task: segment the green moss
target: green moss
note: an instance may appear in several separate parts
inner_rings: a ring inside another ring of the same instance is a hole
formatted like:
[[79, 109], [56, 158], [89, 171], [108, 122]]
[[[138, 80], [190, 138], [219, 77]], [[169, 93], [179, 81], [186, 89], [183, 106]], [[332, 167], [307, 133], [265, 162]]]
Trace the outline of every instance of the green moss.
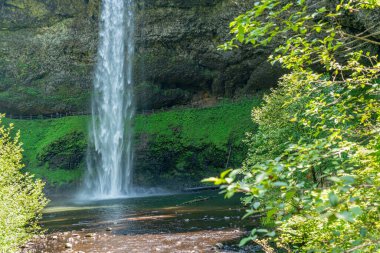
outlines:
[[217, 147], [226, 148], [227, 143], [232, 141], [240, 143], [246, 132], [255, 128], [250, 117], [250, 113], [253, 107], [260, 104], [260, 99], [248, 99], [237, 103], [225, 102], [216, 107], [200, 109], [181, 109], [144, 116], [139, 116], [136, 121], [135, 129], [137, 134], [142, 133], [165, 136], [169, 139], [174, 137], [174, 132], [179, 132], [182, 142], [196, 146], [204, 143], [214, 143]]
[[246, 132], [255, 131], [256, 127], [251, 120], [250, 114], [253, 107], [260, 104], [261, 98], [254, 98], [241, 101], [236, 103], [224, 102], [215, 107], [200, 109], [180, 109], [137, 117], [135, 128], [136, 134], [136, 167], [134, 173], [134, 183], [141, 186], [163, 185], [175, 188], [198, 185], [203, 178], [215, 175], [224, 170], [226, 166], [231, 167], [240, 166], [248, 150], [243, 142]]
[[73, 170], [79, 167], [84, 158], [85, 152], [87, 145], [87, 139], [83, 132], [74, 131], [64, 136], [53, 142], [44, 148], [42, 152], [38, 154], [37, 158], [41, 164], [47, 163], [50, 169], [58, 169]]
[[81, 165], [83, 166], [76, 168], [78, 169], [68, 171], [63, 169], [51, 170], [50, 169], [46, 167], [28, 168], [28, 172], [32, 173], [33, 174], [37, 176], [35, 177], [41, 178], [45, 180], [50, 184], [48, 185], [57, 186], [62, 185], [68, 183], [75, 182], [82, 177], [84, 170], [84, 165]]
[[27, 162], [27, 165], [35, 166], [38, 162], [37, 155], [46, 147], [58, 139], [75, 131], [83, 132], [87, 132], [88, 120], [88, 116], [77, 116], [75, 117], [67, 117], [58, 119], [44, 120], [16, 120], [4, 119], [4, 123], [14, 123], [16, 129], [21, 130], [21, 141], [23, 144], [25, 161]]
[[46, 7], [43, 3], [37, 1], [31, 0], [10, 0], [12, 1], [8, 1], [7, 4], [12, 5], [17, 8], [24, 10], [28, 10], [30, 14], [34, 17], [40, 18], [49, 13]]
[[15, 124], [15, 129], [20, 130], [21, 134], [21, 141], [23, 145], [24, 153], [24, 161], [27, 171], [29, 171], [36, 175], [36, 176], [45, 180], [50, 184], [61, 184], [71, 182], [77, 180], [82, 175], [83, 165], [73, 170], [68, 171], [62, 168], [51, 170], [48, 168], [46, 164], [42, 164], [38, 159], [40, 154], [44, 153], [45, 149], [53, 143], [75, 131], [84, 133], [87, 137], [88, 116], [79, 116], [77, 117], [68, 117], [59, 119], [45, 120], [16, 120], [4, 119], [4, 124], [11, 123]]
[[[144, 136], [148, 137], [148, 147], [144, 147], [144, 152], [148, 153], [146, 157], [148, 163], [140, 166], [137, 176], [148, 182], [146, 175], [151, 176], [153, 182], [156, 174], [161, 172], [162, 180], [176, 177], [194, 176], [196, 180], [203, 175], [215, 173], [214, 168], [222, 169], [227, 159], [229, 147], [234, 146], [234, 151], [230, 164], [240, 164], [246, 151], [242, 148], [242, 141], [246, 132], [255, 130], [255, 125], [251, 122], [250, 114], [253, 107], [260, 104], [261, 99], [255, 98], [234, 103], [230, 102], [224, 102], [215, 107], [202, 109], [178, 109], [165, 112], [160, 112], [149, 115], [137, 115], [135, 123], [136, 147], [138, 149], [144, 146]], [[71, 154], [67, 154], [61, 147], [73, 147], [66, 141], [75, 140], [81, 146], [86, 139], [90, 116], [76, 116], [47, 120], [15, 120], [5, 119], [3, 123], [14, 123], [16, 129], [20, 130], [24, 150], [24, 162], [26, 166], [26, 170], [45, 180], [50, 184], [57, 185], [77, 181], [81, 178], [85, 166], [83, 160], [73, 168], [66, 168], [67, 161], [62, 161], [58, 159], [72, 158]], [[59, 161], [54, 163], [49, 160], [52, 156]], [[157, 167], [152, 167], [150, 162], [157, 162]]]

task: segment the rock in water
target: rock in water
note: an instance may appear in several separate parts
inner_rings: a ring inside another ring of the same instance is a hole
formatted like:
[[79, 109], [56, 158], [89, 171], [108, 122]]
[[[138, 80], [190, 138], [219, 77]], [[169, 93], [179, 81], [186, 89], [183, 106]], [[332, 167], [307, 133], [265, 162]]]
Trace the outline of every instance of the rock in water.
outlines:
[[218, 243], [215, 245], [218, 249], [222, 249], [224, 245], [222, 243]]

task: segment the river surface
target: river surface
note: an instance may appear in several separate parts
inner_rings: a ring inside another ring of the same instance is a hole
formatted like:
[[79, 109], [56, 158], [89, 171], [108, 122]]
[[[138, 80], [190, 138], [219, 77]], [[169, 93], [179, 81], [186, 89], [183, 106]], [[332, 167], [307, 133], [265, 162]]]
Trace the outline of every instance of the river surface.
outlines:
[[215, 192], [198, 193], [141, 197], [108, 200], [90, 201], [52, 201], [45, 211], [42, 224], [47, 231], [46, 235], [27, 245], [23, 252], [89, 252], [93, 253], [102, 252], [116, 253], [121, 252], [240, 252], [235, 246], [248, 230], [254, 226], [254, 222], [240, 219], [244, 214], [239, 198], [225, 200], [223, 196]]

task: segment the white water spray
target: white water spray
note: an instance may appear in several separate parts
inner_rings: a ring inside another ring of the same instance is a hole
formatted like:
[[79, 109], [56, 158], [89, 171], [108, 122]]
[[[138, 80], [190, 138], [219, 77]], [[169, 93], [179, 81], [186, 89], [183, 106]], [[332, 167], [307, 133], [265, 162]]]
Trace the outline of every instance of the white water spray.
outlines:
[[89, 149], [87, 159], [87, 173], [85, 177], [85, 195], [97, 198], [110, 198], [130, 194], [133, 186], [131, 181], [133, 161], [132, 136], [133, 132], [132, 125], [135, 110], [133, 99], [133, 83], [132, 74], [134, 47], [134, 21], [133, 0], [103, 0], [100, 24], [100, 39], [98, 51], [98, 58], [95, 72], [94, 89], [92, 104], [92, 119], [89, 140]]

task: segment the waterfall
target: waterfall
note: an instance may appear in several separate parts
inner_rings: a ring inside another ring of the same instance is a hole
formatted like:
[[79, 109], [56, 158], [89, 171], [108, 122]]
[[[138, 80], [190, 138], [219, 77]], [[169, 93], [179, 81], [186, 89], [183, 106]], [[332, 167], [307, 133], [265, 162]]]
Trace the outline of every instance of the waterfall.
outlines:
[[97, 64], [95, 69], [94, 86], [92, 101], [92, 119], [89, 134], [89, 145], [87, 159], [87, 172], [85, 176], [85, 195], [98, 198], [116, 197], [131, 193], [132, 184], [133, 150], [132, 139], [133, 135], [132, 122], [135, 111], [133, 97], [133, 82], [132, 75], [134, 48], [134, 19], [133, 0], [103, 0], [100, 21], [100, 33]]

